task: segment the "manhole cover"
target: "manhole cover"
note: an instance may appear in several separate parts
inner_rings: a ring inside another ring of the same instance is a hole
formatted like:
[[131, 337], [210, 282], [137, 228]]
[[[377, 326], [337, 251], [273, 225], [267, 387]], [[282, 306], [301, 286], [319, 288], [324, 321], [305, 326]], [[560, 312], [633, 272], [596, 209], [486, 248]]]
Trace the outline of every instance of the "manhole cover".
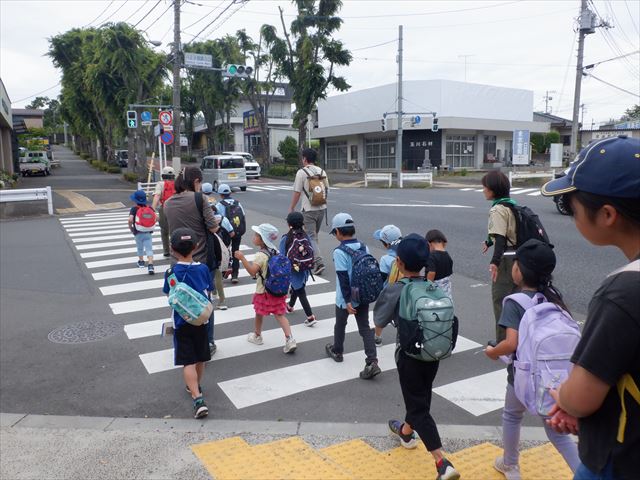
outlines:
[[55, 329], [49, 333], [48, 338], [51, 342], [65, 344], [73, 344], [86, 343], [100, 341], [115, 335], [121, 331], [122, 327], [116, 324], [104, 321], [82, 321]]

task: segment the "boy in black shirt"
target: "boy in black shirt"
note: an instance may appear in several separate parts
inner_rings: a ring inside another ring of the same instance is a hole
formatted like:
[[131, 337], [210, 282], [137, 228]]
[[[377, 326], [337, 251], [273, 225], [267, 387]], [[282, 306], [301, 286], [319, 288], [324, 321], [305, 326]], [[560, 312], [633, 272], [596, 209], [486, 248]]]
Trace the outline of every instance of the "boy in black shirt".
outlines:
[[446, 236], [439, 230], [434, 229], [427, 232], [425, 238], [428, 243], [430, 252], [426, 267], [426, 279], [432, 281], [446, 293], [452, 301], [452, 288], [450, 276], [453, 274], [453, 261], [446, 250], [447, 240]]

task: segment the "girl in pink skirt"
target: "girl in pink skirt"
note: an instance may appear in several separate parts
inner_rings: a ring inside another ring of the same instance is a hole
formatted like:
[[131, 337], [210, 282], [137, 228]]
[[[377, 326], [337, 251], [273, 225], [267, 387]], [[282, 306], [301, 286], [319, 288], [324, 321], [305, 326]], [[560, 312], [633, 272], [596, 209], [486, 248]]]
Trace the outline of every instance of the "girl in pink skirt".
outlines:
[[285, 315], [286, 311], [286, 296], [279, 297], [269, 294], [265, 289], [264, 280], [267, 276], [268, 264], [270, 257], [278, 252], [274, 244], [279, 238], [278, 230], [272, 224], [262, 224], [257, 226], [251, 226], [254, 233], [253, 244], [261, 250], [256, 253], [252, 262], [248, 261], [240, 250], [236, 251], [234, 255], [242, 264], [249, 274], [256, 277], [256, 291], [253, 297], [253, 303], [255, 314], [254, 332], [249, 333], [247, 340], [257, 345], [263, 345], [262, 326], [264, 316], [273, 314], [284, 332], [285, 340], [284, 353], [293, 353], [297, 347], [296, 342], [292, 335], [289, 323]]

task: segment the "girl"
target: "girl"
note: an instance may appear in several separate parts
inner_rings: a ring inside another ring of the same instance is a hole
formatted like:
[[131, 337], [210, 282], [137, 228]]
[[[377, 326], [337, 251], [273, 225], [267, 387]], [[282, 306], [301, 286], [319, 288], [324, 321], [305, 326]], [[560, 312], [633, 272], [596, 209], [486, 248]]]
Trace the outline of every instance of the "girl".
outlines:
[[253, 244], [261, 250], [255, 254], [253, 262], [248, 261], [241, 251], [237, 250], [234, 255], [242, 264], [249, 274], [256, 277], [256, 291], [253, 297], [253, 302], [255, 313], [254, 331], [249, 334], [247, 340], [257, 345], [263, 345], [262, 330], [263, 316], [273, 314], [280, 325], [285, 335], [285, 345], [283, 349], [284, 353], [293, 353], [297, 347], [296, 342], [292, 335], [289, 323], [285, 315], [286, 309], [286, 296], [279, 297], [273, 296], [265, 290], [264, 281], [267, 276], [269, 258], [278, 253], [273, 242], [278, 239], [278, 230], [270, 224], [262, 224], [257, 226], [251, 226], [254, 233]]
[[[304, 323], [308, 327], [314, 326], [317, 322], [316, 318], [312, 311], [306, 294], [305, 287], [311, 271], [308, 269], [300, 271], [293, 266], [291, 274], [291, 289], [290, 298], [287, 307], [287, 312], [292, 313], [297, 299], [299, 299], [307, 318]], [[286, 219], [289, 230], [282, 238], [279, 246], [282, 253], [287, 255], [292, 244], [295, 238], [298, 237], [306, 241], [311, 247], [311, 242], [304, 230], [304, 218], [301, 212], [290, 212]], [[310, 265], [313, 263], [313, 258], [311, 257]]]
[[[554, 303], [564, 310], [568, 311], [559, 293], [551, 284], [552, 275], [556, 262], [555, 254], [549, 245], [531, 238], [516, 251], [512, 269], [512, 279], [525, 295], [532, 297], [540, 291], [549, 302]], [[495, 460], [494, 468], [505, 475], [508, 480], [520, 480], [518, 461], [519, 456], [518, 447], [521, 424], [526, 408], [517, 398], [514, 389], [514, 375], [513, 362], [507, 365], [508, 382], [503, 413], [503, 434], [504, 454]], [[506, 338], [496, 345], [486, 347], [485, 354], [495, 361], [501, 356], [508, 355], [515, 358], [518, 341], [518, 329], [525, 310], [515, 300], [508, 298], [505, 302], [498, 325], [506, 329]], [[577, 446], [568, 435], [558, 433], [544, 422], [546, 433], [549, 439], [564, 458], [573, 472], [579, 465]]]
[[426, 279], [433, 282], [440, 288], [452, 299], [452, 288], [450, 278], [453, 272], [453, 262], [446, 249], [447, 239], [441, 231], [434, 229], [426, 233], [425, 238], [428, 243], [430, 254], [427, 262], [426, 271]]

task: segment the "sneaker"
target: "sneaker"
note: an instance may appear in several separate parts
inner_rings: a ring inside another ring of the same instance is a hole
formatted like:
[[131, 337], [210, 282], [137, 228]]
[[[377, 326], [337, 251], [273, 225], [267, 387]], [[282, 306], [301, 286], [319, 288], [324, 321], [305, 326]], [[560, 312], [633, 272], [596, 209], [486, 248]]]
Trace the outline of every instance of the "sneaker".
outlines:
[[170, 255], [170, 253], [165, 253], [167, 252], [163, 253], [164, 258], [165, 257], [169, 257]]
[[335, 361], [338, 362], [343, 362], [343, 354], [339, 353], [336, 353], [333, 349], [333, 345], [331, 344], [326, 344], [325, 349], [327, 355]]
[[199, 419], [208, 416], [208, 408], [202, 396], [200, 396], [194, 400], [193, 407], [194, 405], [194, 418]]
[[318, 323], [316, 319], [315, 315], [311, 315], [310, 317], [306, 317], [308, 318], [304, 321], [304, 325], [308, 327], [312, 327]]
[[390, 431], [400, 439], [401, 446], [407, 449], [413, 449], [417, 447], [418, 441], [417, 435], [415, 431], [410, 434], [401, 434], [402, 430], [403, 422], [396, 420], [389, 420], [388, 424]]
[[238, 284], [239, 282], [238, 278], [232, 278], [231, 281], [232, 284]]
[[508, 465], [504, 463], [504, 457], [496, 457], [494, 464], [494, 468], [499, 472], [503, 474], [507, 480], [520, 480], [521, 478], [519, 467], [518, 465]]
[[291, 335], [290, 337], [286, 339], [286, 342], [284, 347], [283, 350], [285, 354], [289, 354], [294, 353], [297, 348], [297, 344], [295, 340]]
[[257, 335], [255, 332], [251, 332], [248, 336], [247, 339], [249, 342], [257, 345], [261, 345], [263, 344], [263, 340], [261, 335]]
[[142, 260], [138, 260], [137, 262], [137, 266], [140, 268], [144, 268], [145, 266], [145, 262]]
[[316, 275], [320, 276], [324, 271], [325, 269], [325, 265], [323, 264], [320, 264], [316, 265], [313, 271], [313, 274]]
[[[185, 385], [185, 389], [187, 393], [191, 394], [191, 393], [190, 389], [188, 385]], [[202, 396], [203, 392], [204, 393], [201, 385], [199, 385], [199, 390]]]
[[436, 465], [437, 470], [438, 474], [436, 480], [457, 480], [460, 478], [460, 474], [454, 467], [451, 462], [444, 458], [440, 462], [440, 466]]
[[216, 309], [221, 310], [226, 310], [229, 308], [226, 305], [222, 304], [218, 304], [216, 307]]
[[290, 304], [286, 304], [286, 309], [288, 313], [293, 313], [294, 311], [294, 307], [289, 305]]
[[214, 343], [209, 343], [209, 346], [210, 356], [214, 356], [217, 350], [217, 345]]
[[155, 273], [154, 267], [153, 264], [149, 264], [148, 267], [148, 274], [150, 275], [154, 275]]
[[365, 365], [364, 369], [363, 370], [359, 375], [361, 379], [371, 379], [377, 375], [381, 373], [381, 369], [379, 367], [377, 362], [372, 362], [370, 363]]
[[374, 340], [376, 345], [378, 346], [382, 345], [383, 341], [382, 340], [382, 336], [374, 335]]

